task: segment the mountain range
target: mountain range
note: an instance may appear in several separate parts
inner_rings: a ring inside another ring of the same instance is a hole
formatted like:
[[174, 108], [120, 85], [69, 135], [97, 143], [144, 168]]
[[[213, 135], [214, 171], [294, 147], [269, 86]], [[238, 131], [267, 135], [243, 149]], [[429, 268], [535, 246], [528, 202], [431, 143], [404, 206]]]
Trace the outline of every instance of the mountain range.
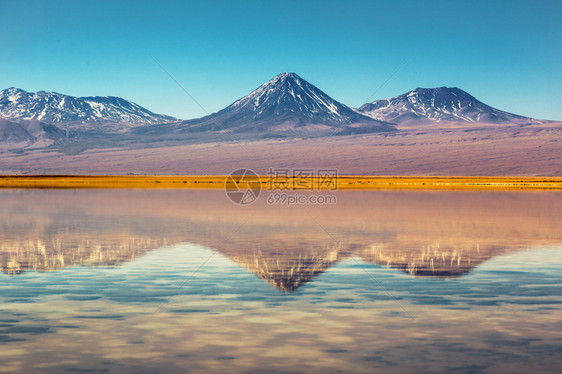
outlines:
[[0, 143], [15, 148], [29, 148], [58, 147], [71, 153], [90, 148], [127, 147], [139, 148], [174, 143], [191, 143], [233, 140], [252, 140], [268, 138], [305, 138], [341, 135], [394, 132], [409, 126], [442, 126], [480, 123], [489, 125], [513, 124], [517, 125], [546, 122], [501, 111], [483, 103], [459, 88], [418, 88], [397, 97], [379, 100], [365, 104], [358, 109], [351, 108], [333, 99], [315, 86], [293, 73], [282, 73], [222, 110], [198, 119], [182, 120], [153, 112], [125, 99], [109, 96], [75, 97], [53, 92], [40, 91], [33, 94], [14, 87], [0, 91]]
[[103, 124], [126, 124], [130, 125], [162, 123], [177, 120], [173, 117], [154, 113], [130, 101], [118, 97], [108, 96], [75, 97], [54, 92], [41, 91], [32, 93], [13, 87], [0, 91], [0, 118], [15, 120], [37, 120], [58, 125], [65, 128], [72, 127], [83, 128], [90, 124], [95, 124], [99, 126]]

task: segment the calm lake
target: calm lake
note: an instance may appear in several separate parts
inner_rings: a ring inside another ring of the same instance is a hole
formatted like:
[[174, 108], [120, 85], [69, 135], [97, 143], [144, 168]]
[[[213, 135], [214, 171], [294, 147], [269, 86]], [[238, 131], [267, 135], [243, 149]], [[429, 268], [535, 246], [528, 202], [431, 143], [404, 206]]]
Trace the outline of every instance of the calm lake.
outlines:
[[336, 191], [337, 203], [322, 205], [269, 205], [265, 193], [254, 204], [243, 206], [232, 204], [223, 191], [185, 190], [0, 190], [0, 372], [43, 373], [175, 373], [198, 372], [268, 373], [428, 373], [549, 373], [562, 372], [562, 192], [492, 191]]

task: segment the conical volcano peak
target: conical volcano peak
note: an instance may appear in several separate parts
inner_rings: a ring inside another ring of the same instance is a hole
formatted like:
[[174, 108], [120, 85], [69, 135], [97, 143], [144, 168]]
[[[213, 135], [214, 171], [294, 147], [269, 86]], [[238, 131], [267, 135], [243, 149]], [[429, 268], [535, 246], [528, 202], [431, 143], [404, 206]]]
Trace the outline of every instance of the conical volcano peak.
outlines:
[[264, 134], [262, 136], [323, 136], [327, 134], [349, 134], [386, 131], [394, 131], [394, 125], [375, 120], [333, 99], [318, 88], [293, 72], [284, 72], [274, 77], [247, 95], [220, 111], [200, 119], [185, 122], [189, 127], [188, 131], [220, 131], [224, 133], [244, 132]]
[[270, 89], [276, 87], [293, 86], [297, 86], [297, 87], [305, 85], [310, 85], [309, 83], [300, 77], [300, 76], [293, 72], [284, 72], [274, 77], [258, 88], [255, 92], [262, 88], [266, 88]]
[[315, 86], [293, 73], [281, 73], [223, 111], [237, 110], [243, 112], [245, 117], [255, 120], [265, 120], [271, 123], [276, 122], [282, 123], [290, 121], [296, 124], [311, 124], [336, 125], [356, 122], [360, 122], [366, 118], [359, 118], [357, 113], [350, 108], [336, 101]]
[[262, 113], [269, 113], [271, 110], [277, 114], [284, 112], [302, 113], [308, 115], [315, 113], [327, 112], [333, 115], [338, 115], [337, 111], [345, 106], [336, 102], [319, 89], [296, 74], [292, 72], [285, 72], [278, 75], [259, 87], [248, 95], [233, 104], [236, 107], [243, 107], [253, 112]]
[[290, 79], [294, 80], [303, 79], [295, 73], [293, 72], [284, 72], [279, 74], [274, 78], [272, 79], [285, 80]]

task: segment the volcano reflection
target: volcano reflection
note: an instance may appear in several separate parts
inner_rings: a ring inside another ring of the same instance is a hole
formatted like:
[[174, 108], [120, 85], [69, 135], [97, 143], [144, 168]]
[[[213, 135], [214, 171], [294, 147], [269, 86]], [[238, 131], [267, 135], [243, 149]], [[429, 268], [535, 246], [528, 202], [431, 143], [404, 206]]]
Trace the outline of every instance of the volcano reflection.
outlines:
[[5, 273], [14, 275], [27, 271], [51, 271], [78, 265], [101, 266], [116, 266], [135, 259], [152, 250], [183, 242], [203, 245], [222, 254], [281, 291], [293, 292], [344, 258], [357, 258], [369, 263], [396, 268], [413, 276], [448, 277], [461, 276], [488, 259], [509, 252], [538, 246], [562, 243], [562, 201], [560, 193], [498, 192], [443, 192], [405, 191], [339, 192], [337, 206], [297, 206], [289, 207], [269, 206], [262, 200], [249, 207], [239, 207], [230, 203], [222, 191], [85, 190], [81, 191], [0, 191], [0, 268]]

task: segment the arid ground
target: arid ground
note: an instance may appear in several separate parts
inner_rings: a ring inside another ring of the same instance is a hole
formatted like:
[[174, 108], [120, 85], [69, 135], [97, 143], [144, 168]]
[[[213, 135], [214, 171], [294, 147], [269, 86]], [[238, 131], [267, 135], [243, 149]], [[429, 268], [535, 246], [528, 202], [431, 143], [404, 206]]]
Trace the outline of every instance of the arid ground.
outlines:
[[266, 174], [270, 168], [338, 168], [341, 175], [443, 175], [498, 176], [562, 176], [562, 122], [524, 127], [519, 126], [458, 128], [423, 130], [404, 130], [397, 133], [344, 136], [325, 138], [286, 140], [269, 140], [246, 142], [230, 142], [164, 146], [140, 149], [91, 149], [77, 155], [66, 155], [53, 149], [29, 150], [22, 154], [13, 153], [0, 149], [0, 173], [5, 174], [165, 174], [227, 174], [238, 168], [251, 168], [259, 174]]

